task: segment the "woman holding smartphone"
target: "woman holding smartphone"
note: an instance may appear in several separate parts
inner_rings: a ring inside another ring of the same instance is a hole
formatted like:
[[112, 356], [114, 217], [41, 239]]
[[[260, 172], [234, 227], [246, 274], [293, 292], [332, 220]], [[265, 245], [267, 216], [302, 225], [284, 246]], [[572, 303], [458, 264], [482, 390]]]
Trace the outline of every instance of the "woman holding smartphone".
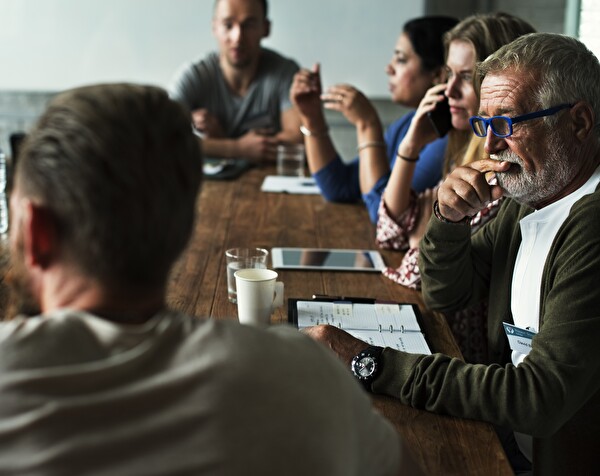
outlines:
[[[393, 122], [384, 135], [381, 122], [374, 107], [362, 92], [350, 85], [338, 84], [322, 94], [319, 66], [315, 65], [312, 70], [304, 69], [296, 74], [289, 96], [300, 114], [305, 143], [308, 166], [326, 200], [347, 202], [363, 199], [373, 222], [377, 220], [377, 210], [391, 170], [395, 163], [398, 146], [409, 129], [414, 111]], [[386, 69], [389, 79], [392, 102], [416, 109], [427, 90], [433, 85], [444, 80], [444, 49], [442, 39], [444, 33], [457, 24], [457, 19], [441, 16], [432, 16], [414, 19], [406, 23], [397, 41], [393, 57]], [[341, 112], [356, 127], [358, 147], [358, 157], [349, 164], [343, 162], [337, 152], [329, 135], [323, 107]], [[446, 138], [432, 139], [421, 152], [422, 159], [415, 169], [411, 183], [416, 190], [421, 191], [436, 184], [440, 180], [446, 142]]]
[[[406, 251], [400, 267], [396, 269], [388, 268], [384, 270], [384, 275], [404, 286], [416, 289], [420, 289], [420, 275], [418, 267], [418, 247], [432, 212], [432, 207], [438, 187], [418, 193], [410, 185], [423, 150], [432, 139], [432, 128], [428, 113], [432, 113], [438, 105], [447, 99], [451, 115], [452, 128], [448, 134], [448, 143], [443, 167], [440, 171], [444, 177], [455, 167], [484, 157], [484, 141], [472, 133], [469, 118], [478, 112], [479, 102], [473, 83], [473, 73], [476, 62], [481, 61], [502, 46], [522, 35], [536, 31], [531, 25], [523, 20], [505, 13], [469, 16], [445, 34], [444, 39], [447, 55], [446, 63], [447, 83], [430, 88], [423, 98], [415, 114], [408, 131], [398, 148], [397, 155], [401, 160], [396, 161], [379, 207], [376, 238], [380, 247]], [[470, 309], [447, 317], [466, 359], [470, 361], [481, 361], [485, 359], [483, 319], [477, 319], [484, 314], [484, 309]], [[499, 206], [499, 202], [493, 202], [488, 207], [473, 218], [471, 224], [473, 232], [495, 215]], [[467, 320], [480, 326], [479, 330], [468, 329]]]

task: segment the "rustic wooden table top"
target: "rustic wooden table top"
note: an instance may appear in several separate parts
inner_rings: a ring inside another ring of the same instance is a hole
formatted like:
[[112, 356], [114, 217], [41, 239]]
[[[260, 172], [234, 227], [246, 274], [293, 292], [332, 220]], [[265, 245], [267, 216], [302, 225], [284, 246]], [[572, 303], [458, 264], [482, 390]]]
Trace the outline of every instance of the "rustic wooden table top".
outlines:
[[[370, 222], [365, 207], [360, 204], [330, 204], [318, 195], [296, 195], [260, 192], [260, 187], [265, 176], [274, 173], [273, 167], [255, 167], [234, 181], [205, 181], [198, 202], [199, 213], [192, 240], [173, 270], [167, 298], [169, 305], [188, 314], [219, 319], [237, 319], [237, 305], [228, 302], [224, 251], [233, 247], [260, 247], [269, 249], [275, 246], [334, 248], [375, 249], [374, 227]], [[403, 405], [393, 398], [373, 396], [374, 404], [395, 426], [425, 473], [435, 475], [460, 475], [477, 474], [496, 475], [513, 474], [493, 428], [490, 424], [433, 414]], [[285, 297], [309, 298], [314, 294], [361, 296], [419, 304], [423, 317], [423, 329], [433, 350], [460, 357], [460, 352], [442, 316], [425, 309], [419, 293], [396, 284], [378, 273], [362, 273], [279, 270], [279, 280], [285, 282]], [[389, 266], [399, 266], [401, 254], [382, 250], [383, 258]], [[274, 314], [273, 323], [287, 321], [287, 304]]]

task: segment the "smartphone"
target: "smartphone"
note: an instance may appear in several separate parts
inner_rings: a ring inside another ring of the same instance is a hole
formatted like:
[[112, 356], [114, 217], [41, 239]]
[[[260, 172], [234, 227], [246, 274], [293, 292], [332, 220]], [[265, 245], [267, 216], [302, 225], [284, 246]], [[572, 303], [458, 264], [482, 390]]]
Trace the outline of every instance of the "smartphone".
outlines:
[[426, 113], [431, 123], [433, 128], [439, 137], [444, 137], [452, 127], [451, 116], [450, 110], [447, 97], [443, 97], [445, 99], [437, 103], [435, 108], [433, 111]]
[[385, 266], [382, 257], [378, 251], [372, 250], [332, 249], [298, 248], [280, 248], [276, 247], [271, 249], [271, 256], [273, 268], [282, 269], [321, 270], [352, 271], [363, 271], [380, 272]]

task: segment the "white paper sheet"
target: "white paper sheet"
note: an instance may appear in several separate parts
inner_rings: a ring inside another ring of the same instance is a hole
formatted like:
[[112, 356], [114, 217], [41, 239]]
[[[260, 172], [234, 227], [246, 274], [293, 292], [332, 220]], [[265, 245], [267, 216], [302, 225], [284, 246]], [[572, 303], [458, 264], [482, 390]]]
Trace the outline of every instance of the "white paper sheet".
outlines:
[[371, 345], [388, 347], [412, 353], [432, 354], [422, 333], [415, 314], [411, 305], [405, 305], [377, 303], [370, 304], [343, 302], [298, 301], [296, 304], [298, 312], [298, 327], [303, 328], [321, 324], [329, 324], [340, 328]]
[[265, 177], [261, 187], [261, 191], [266, 192], [272, 192], [296, 194], [320, 194], [320, 190], [312, 177], [295, 177], [272, 175]]

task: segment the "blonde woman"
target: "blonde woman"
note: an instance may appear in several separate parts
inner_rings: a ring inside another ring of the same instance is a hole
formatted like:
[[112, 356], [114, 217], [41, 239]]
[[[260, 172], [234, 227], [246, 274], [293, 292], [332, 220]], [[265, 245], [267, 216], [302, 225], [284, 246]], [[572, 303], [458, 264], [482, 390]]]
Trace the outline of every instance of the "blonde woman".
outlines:
[[[473, 72], [476, 62], [481, 61], [500, 47], [522, 35], [536, 31], [530, 24], [516, 17], [503, 13], [469, 16], [445, 34], [447, 83], [435, 86], [429, 89], [420, 103], [407, 133], [399, 145], [396, 154], [398, 158], [395, 163], [379, 207], [376, 239], [380, 247], [407, 251], [399, 269], [387, 269], [384, 274], [400, 284], [413, 288], [420, 288], [420, 277], [417, 264], [418, 245], [431, 214], [435, 189], [430, 189], [417, 194], [411, 186], [413, 176], [420, 160], [420, 153], [427, 144], [436, 137], [426, 114], [433, 111], [438, 103], [448, 98], [452, 120], [452, 128], [448, 134], [448, 143], [442, 172], [444, 177], [457, 165], [470, 162], [483, 156], [483, 141], [473, 135], [468, 119], [477, 113], [479, 102], [473, 84]], [[492, 205], [485, 213], [475, 217], [472, 224], [478, 226], [495, 213]]]
[[[434, 136], [427, 115], [444, 97], [448, 98], [452, 120], [443, 168], [443, 177], [457, 166], [483, 157], [483, 139], [474, 136], [468, 119], [478, 112], [479, 102], [473, 84], [473, 73], [476, 62], [483, 60], [502, 46], [523, 35], [535, 31], [530, 24], [516, 17], [503, 13], [469, 16], [445, 34], [447, 84], [432, 87], [425, 95], [416, 112], [408, 132], [398, 147], [396, 162], [379, 206], [376, 238], [380, 247], [406, 251], [400, 266], [396, 269], [387, 268], [383, 274], [401, 285], [420, 290], [421, 279], [418, 264], [418, 247], [432, 212], [437, 189], [429, 189], [417, 194], [411, 187], [411, 180], [419, 160], [420, 152]], [[487, 362], [486, 327], [487, 308], [484, 305], [445, 315], [466, 360], [473, 362]], [[500, 202], [492, 202], [487, 208], [472, 218], [471, 223], [473, 232], [496, 215]]]

